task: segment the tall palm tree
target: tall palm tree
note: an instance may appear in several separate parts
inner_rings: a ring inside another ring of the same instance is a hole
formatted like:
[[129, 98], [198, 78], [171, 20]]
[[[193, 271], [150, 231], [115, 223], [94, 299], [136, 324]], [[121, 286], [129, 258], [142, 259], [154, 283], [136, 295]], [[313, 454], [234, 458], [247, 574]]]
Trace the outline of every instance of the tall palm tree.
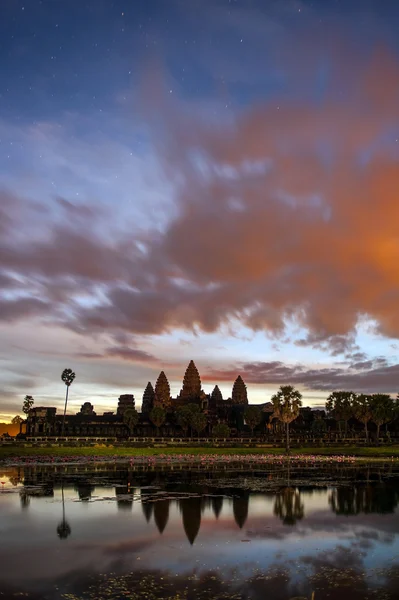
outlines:
[[72, 384], [74, 380], [76, 375], [75, 374], [71, 369], [64, 369], [61, 376], [62, 381], [65, 383], [66, 387], [66, 396], [64, 410], [61, 436], [63, 436], [64, 435], [66, 411], [68, 398], [68, 393], [70, 385]]
[[293, 387], [288, 385], [289, 386], [281, 386], [277, 393], [271, 398], [274, 410], [273, 417], [286, 424], [286, 447], [287, 455], [290, 451], [289, 424], [298, 417], [302, 403], [302, 396], [300, 392]]

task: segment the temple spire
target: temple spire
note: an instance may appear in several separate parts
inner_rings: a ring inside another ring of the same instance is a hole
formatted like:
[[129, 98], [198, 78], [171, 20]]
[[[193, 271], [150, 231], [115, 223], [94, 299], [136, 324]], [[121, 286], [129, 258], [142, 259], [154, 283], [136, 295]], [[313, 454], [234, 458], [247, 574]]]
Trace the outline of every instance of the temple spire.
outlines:
[[156, 382], [155, 389], [154, 406], [160, 406], [166, 410], [167, 410], [171, 407], [170, 386], [167, 378], [164, 372], [162, 370]]
[[154, 405], [155, 392], [151, 382], [148, 382], [143, 394], [141, 412], [148, 415], [151, 411]]
[[186, 370], [183, 381], [183, 386], [180, 395], [180, 397], [186, 400], [198, 398], [201, 396], [201, 381], [199, 373], [197, 368], [193, 360], [191, 360]]
[[233, 404], [243, 404], [248, 405], [247, 389], [245, 384], [243, 380], [240, 375], [239, 375], [235, 381], [233, 386], [232, 393], [232, 398]]

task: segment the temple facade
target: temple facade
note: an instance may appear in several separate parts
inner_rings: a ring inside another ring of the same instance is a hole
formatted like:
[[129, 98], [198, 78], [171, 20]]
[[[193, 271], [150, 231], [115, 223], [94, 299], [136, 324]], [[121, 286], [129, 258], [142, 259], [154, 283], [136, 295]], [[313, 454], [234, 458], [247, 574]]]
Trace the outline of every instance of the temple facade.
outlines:
[[[124, 394], [119, 397], [115, 412], [108, 412], [98, 415], [90, 402], [85, 402], [77, 414], [64, 416], [53, 407], [32, 407], [26, 422], [26, 437], [59, 437], [64, 427], [64, 437], [104, 437], [126, 439], [130, 436], [141, 437], [151, 437], [155, 435], [182, 436], [184, 431], [178, 424], [177, 414], [180, 408], [188, 404], [195, 404], [207, 417], [207, 426], [202, 435], [209, 435], [216, 423], [226, 423], [233, 431], [244, 429], [244, 412], [248, 404], [246, 385], [239, 375], [233, 384], [231, 398], [224, 400], [218, 385], [214, 388], [211, 394], [207, 394], [203, 391], [199, 372], [193, 360], [191, 360], [185, 372], [180, 392], [175, 399], [171, 397], [169, 381], [164, 371], [160, 373], [154, 387], [149, 381], [143, 393], [141, 409], [133, 433], [129, 426], [128, 412], [135, 408], [135, 399], [133, 394]], [[165, 419], [162, 425], [156, 427], [151, 420], [151, 412], [154, 407], [161, 407], [165, 413]], [[265, 405], [258, 405], [262, 411]]]

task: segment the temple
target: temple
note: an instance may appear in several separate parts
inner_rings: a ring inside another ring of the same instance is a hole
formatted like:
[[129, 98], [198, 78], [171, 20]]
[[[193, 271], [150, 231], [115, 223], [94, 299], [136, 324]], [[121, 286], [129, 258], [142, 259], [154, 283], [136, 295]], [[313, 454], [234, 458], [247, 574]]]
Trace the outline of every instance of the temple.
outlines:
[[[185, 372], [180, 392], [175, 399], [171, 397], [169, 381], [164, 371], [160, 373], [154, 387], [149, 381], [142, 395], [141, 411], [138, 415], [138, 420], [133, 429], [128, 417], [135, 405], [134, 394], [124, 394], [119, 397], [115, 412], [108, 412], [98, 415], [90, 402], [85, 402], [77, 414], [65, 416], [64, 437], [128, 439], [130, 437], [179, 436], [183, 437], [185, 433], [179, 424], [177, 416], [180, 408], [189, 404], [197, 405], [199, 410], [207, 416], [207, 424], [201, 435], [209, 437], [215, 424], [226, 423], [233, 433], [245, 430], [244, 412], [248, 405], [247, 388], [240, 375], [235, 380], [230, 398], [224, 399], [217, 384], [210, 395], [203, 391], [199, 372], [193, 360], [191, 360]], [[61, 437], [63, 424], [63, 414], [57, 414], [57, 409], [53, 407], [32, 407], [26, 421], [26, 438], [49, 437]], [[161, 407], [166, 415], [161, 425], [151, 421], [151, 413], [154, 407]], [[269, 402], [262, 405], [257, 405], [263, 414], [263, 426], [273, 410]]]

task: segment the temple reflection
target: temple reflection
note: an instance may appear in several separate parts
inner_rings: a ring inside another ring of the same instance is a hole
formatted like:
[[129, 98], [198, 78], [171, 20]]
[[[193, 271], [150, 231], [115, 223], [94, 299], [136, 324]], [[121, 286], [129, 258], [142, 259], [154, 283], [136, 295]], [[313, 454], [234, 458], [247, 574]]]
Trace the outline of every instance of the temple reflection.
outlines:
[[[351, 473], [357, 482], [312, 487], [310, 480], [305, 480], [306, 471], [302, 468], [293, 472], [290, 468], [275, 470], [273, 466], [267, 476], [257, 477], [257, 483], [264, 491], [257, 490], [255, 494], [234, 484], [240, 476], [239, 470], [235, 477], [220, 471], [203, 473], [192, 471], [135, 470], [119, 465], [100, 469], [95, 466], [90, 469], [65, 466], [57, 468], [48, 468], [38, 465], [10, 472], [7, 480], [15, 487], [20, 499], [20, 510], [32, 512], [34, 505], [49, 498], [60, 498], [62, 503], [62, 519], [56, 527], [58, 537], [63, 540], [72, 535], [72, 528], [66, 512], [73, 521], [76, 510], [71, 507], [68, 511], [68, 501], [80, 502], [87, 507], [94, 501], [111, 500], [120, 513], [132, 513], [132, 518], [154, 526], [159, 534], [172, 535], [183, 530], [189, 544], [195, 545], [203, 522], [215, 521], [215, 531], [252, 528], [251, 519], [270, 518], [269, 530], [282, 526], [294, 527], [307, 518], [306, 510], [328, 510], [337, 515], [355, 516], [363, 514], [395, 514], [399, 501], [399, 477], [395, 477], [386, 469], [371, 469], [361, 472], [354, 468]], [[115, 490], [112, 497], [104, 493], [104, 488]], [[341, 469], [341, 474], [346, 477], [345, 469]], [[137, 502], [137, 511], [133, 506]]]

